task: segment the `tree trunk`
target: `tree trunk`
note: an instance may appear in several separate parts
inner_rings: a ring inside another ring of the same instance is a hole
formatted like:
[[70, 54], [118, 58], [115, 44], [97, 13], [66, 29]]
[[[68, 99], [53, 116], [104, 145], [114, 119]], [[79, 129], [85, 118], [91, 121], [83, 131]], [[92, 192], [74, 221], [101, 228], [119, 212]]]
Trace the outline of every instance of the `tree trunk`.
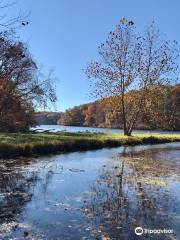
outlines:
[[131, 136], [132, 130], [130, 133], [127, 129], [125, 132], [124, 130], [124, 135], [127, 136]]
[[124, 134], [125, 136], [129, 136], [128, 129], [127, 128], [126, 115], [124, 103], [124, 96], [122, 93], [121, 100], [122, 114], [123, 126]]

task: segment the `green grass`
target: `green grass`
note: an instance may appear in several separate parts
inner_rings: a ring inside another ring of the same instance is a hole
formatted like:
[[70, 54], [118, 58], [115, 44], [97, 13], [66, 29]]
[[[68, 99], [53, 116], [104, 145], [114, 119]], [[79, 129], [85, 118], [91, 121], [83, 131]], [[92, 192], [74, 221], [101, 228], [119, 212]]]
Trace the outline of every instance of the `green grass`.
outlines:
[[152, 134], [154, 135], [146, 134], [135, 134], [134, 136], [130, 137], [123, 136], [122, 134], [115, 134], [93, 133], [76, 133], [60, 132], [58, 133], [25, 133], [27, 134], [19, 133], [0, 133], [0, 158], [5, 158], [21, 156], [27, 156], [48, 154], [52, 153], [77, 151], [86, 150], [97, 149], [105, 147], [114, 147], [124, 145], [130, 145], [151, 144], [173, 142], [180, 142], [180, 134], [168, 135]]

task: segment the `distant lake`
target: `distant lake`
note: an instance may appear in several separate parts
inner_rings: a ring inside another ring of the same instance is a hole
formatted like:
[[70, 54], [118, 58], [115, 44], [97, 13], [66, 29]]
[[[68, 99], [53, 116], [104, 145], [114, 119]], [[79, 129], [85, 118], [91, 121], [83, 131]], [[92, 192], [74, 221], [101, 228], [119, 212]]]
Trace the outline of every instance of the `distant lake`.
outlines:
[[[36, 128], [38, 132], [45, 131], [45, 130], [49, 130], [52, 132], [62, 131], [73, 132], [95, 132], [112, 133], [123, 133], [123, 130], [121, 129], [102, 128], [84, 127], [68, 126], [58, 125], [41, 125], [30, 129], [35, 130]], [[137, 133], [153, 133], [170, 134], [180, 134], [180, 131], [171, 131], [153, 130], [135, 130], [132, 132]]]

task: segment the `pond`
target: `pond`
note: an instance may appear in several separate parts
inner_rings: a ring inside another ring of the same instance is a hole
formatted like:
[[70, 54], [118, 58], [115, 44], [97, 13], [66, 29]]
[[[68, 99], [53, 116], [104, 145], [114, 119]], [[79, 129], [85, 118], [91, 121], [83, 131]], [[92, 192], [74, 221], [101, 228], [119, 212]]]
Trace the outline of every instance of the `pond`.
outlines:
[[[64, 240], [84, 240], [88, 239], [105, 240], [117, 240], [156, 239], [169, 239], [171, 240], [180, 239], [180, 143], [169, 144], [126, 147], [79, 152], [45, 157], [33, 158], [24, 158], [4, 160], [0, 160], [0, 239], [7, 240], [11, 239]], [[137, 226], [147, 230], [165, 229], [170, 232], [158, 234], [154, 232], [145, 233], [140, 237], [133, 232]]]

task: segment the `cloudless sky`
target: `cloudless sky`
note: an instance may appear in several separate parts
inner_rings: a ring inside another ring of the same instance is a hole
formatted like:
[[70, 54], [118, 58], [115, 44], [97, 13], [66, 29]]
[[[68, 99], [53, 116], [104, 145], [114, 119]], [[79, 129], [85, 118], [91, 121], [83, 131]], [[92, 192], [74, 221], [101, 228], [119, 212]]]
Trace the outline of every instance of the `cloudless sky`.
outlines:
[[113, 30], [121, 18], [125, 17], [134, 21], [139, 31], [146, 25], [155, 19], [161, 31], [166, 34], [167, 38], [171, 39], [175, 39], [180, 43], [180, 0], [19, 0], [19, 6], [23, 12], [31, 12], [30, 17], [30, 24], [18, 31], [21, 39], [29, 44], [30, 51], [37, 62], [45, 70], [54, 68], [55, 72], [58, 98], [57, 110], [62, 111], [73, 106], [92, 101], [89, 95], [90, 91], [88, 80], [83, 70], [86, 66], [87, 62], [97, 58], [97, 48], [99, 43], [105, 41], [109, 31]]

